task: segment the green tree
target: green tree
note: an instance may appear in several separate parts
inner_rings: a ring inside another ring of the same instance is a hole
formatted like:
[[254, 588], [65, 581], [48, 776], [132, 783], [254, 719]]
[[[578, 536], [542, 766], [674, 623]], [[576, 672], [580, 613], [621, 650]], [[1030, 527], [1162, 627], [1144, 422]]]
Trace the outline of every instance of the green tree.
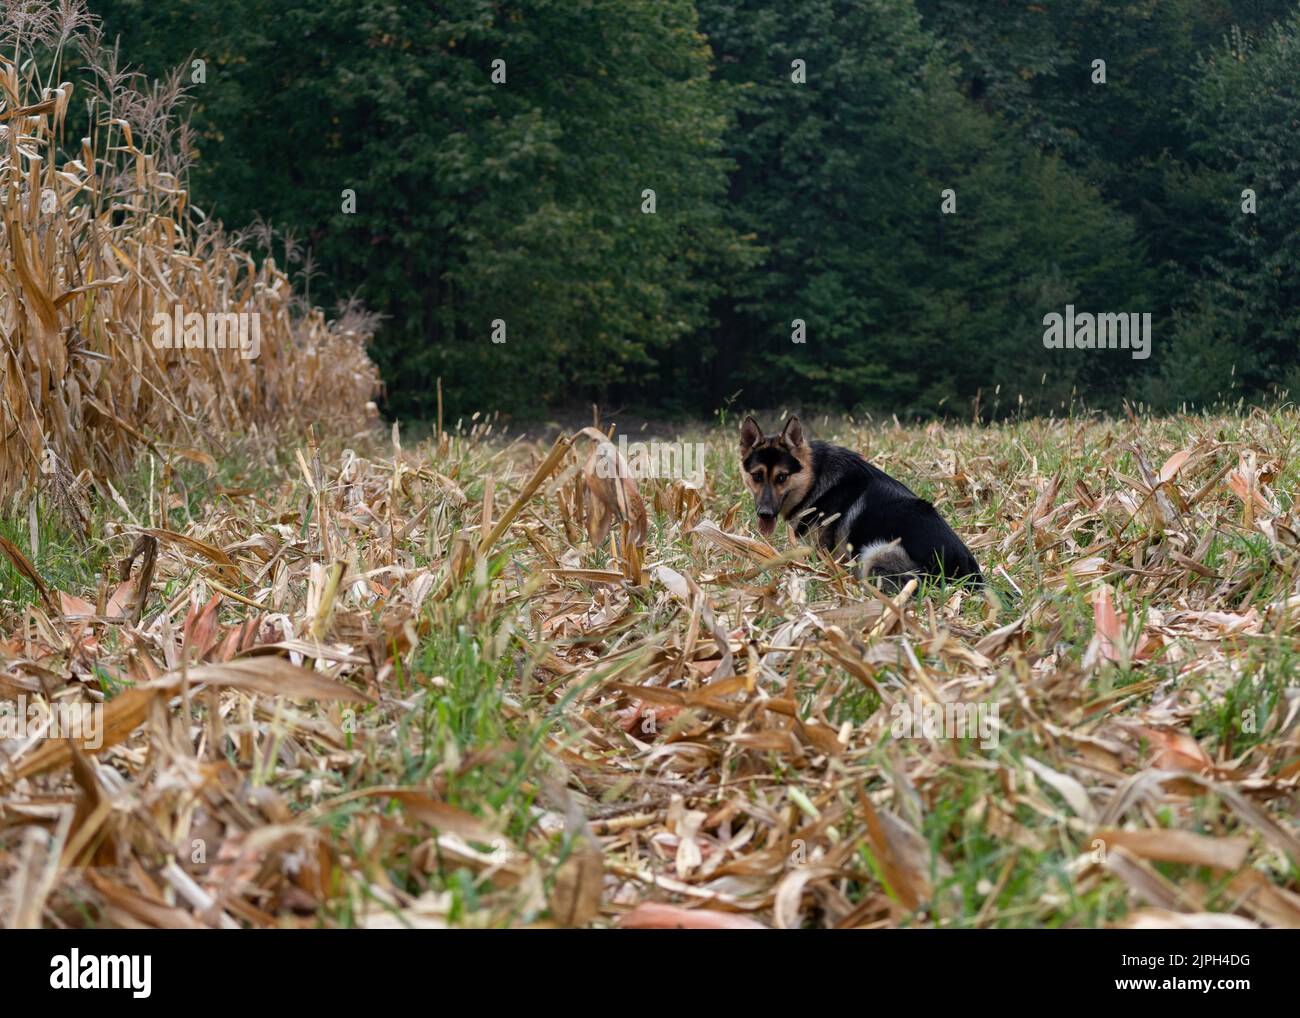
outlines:
[[[1160, 267], [1153, 295], [1162, 321], [1184, 298], [1203, 261], [1221, 247], [1224, 236], [1210, 224], [1206, 199], [1191, 152], [1193, 136], [1185, 114], [1198, 81], [1198, 57], [1217, 46], [1235, 24], [1248, 33], [1260, 32], [1295, 9], [1295, 0], [1136, 0], [1075, 0], [1069, 3], [1043, 3], [1026, 0], [916, 0], [926, 25], [940, 36], [958, 66], [961, 89], [1042, 150], [1059, 154], [1109, 201], [1131, 217], [1151, 263]], [[1094, 82], [1093, 61], [1105, 61], [1105, 84]]]
[[[1299, 10], [1286, 21], [1271, 28], [1257, 41], [1238, 31], [1201, 63], [1186, 120], [1200, 172], [1192, 178], [1206, 198], [1207, 218], [1224, 241], [1206, 261], [1176, 335], [1176, 354], [1163, 373], [1161, 395], [1166, 399], [1211, 400], [1241, 393], [1253, 395], [1281, 386], [1295, 393], [1300, 387], [1300, 354], [1295, 343], [1300, 331], [1300, 86], [1296, 71], [1300, 64], [1300, 14]], [[1255, 213], [1247, 212], [1246, 189], [1254, 193]]]
[[[756, 284], [734, 288], [742, 297], [719, 314], [723, 344], [735, 344], [734, 362], [753, 369], [729, 382], [746, 385], [749, 403], [797, 401], [907, 411], [932, 411], [981, 394], [984, 409], [1015, 407], [1021, 395], [1037, 406], [1056, 405], [1077, 385], [1111, 385], [1134, 367], [1122, 354], [1090, 355], [1044, 350], [1042, 316], [1070, 302], [1117, 310], [1140, 310], [1147, 278], [1130, 224], [1056, 159], [1044, 156], [961, 96], [947, 66], [947, 56], [907, 0], [808, 0], [794, 8], [768, 0], [702, 0], [701, 11], [721, 76], [740, 92], [740, 117], [727, 142], [738, 161], [730, 192], [739, 230], [755, 234], [767, 257]], [[792, 343], [791, 322], [806, 322], [807, 343]], [[944, 189], [955, 192], [956, 215], [940, 211]], [[805, 61], [807, 83], [792, 81], [792, 61]]]
[[[286, 6], [267, 0], [146, 2], [105, 0], [99, 5], [109, 35], [121, 34], [124, 52], [152, 74], [196, 56], [207, 61], [206, 82], [190, 86], [199, 145], [192, 181], [198, 202], [238, 227], [260, 216], [285, 231], [273, 249], [306, 275], [319, 276], [313, 295], [336, 298], [354, 291], [387, 316], [374, 351], [387, 380], [392, 410], [427, 417], [434, 408], [434, 379], [444, 377], [450, 411], [505, 408], [536, 412], [557, 400], [606, 395], [621, 384], [631, 385], [671, 349], [704, 328], [718, 273], [709, 266], [744, 256], [744, 248], [719, 214], [727, 168], [719, 145], [728, 107], [709, 77], [708, 51], [689, 0], [450, 0], [430, 5], [381, 0], [317, 0]], [[641, 212], [646, 189], [656, 192], [656, 213]], [[492, 342], [495, 320], [505, 322], [505, 343]], [[344, 211], [344, 189], [355, 192], [355, 215]]]

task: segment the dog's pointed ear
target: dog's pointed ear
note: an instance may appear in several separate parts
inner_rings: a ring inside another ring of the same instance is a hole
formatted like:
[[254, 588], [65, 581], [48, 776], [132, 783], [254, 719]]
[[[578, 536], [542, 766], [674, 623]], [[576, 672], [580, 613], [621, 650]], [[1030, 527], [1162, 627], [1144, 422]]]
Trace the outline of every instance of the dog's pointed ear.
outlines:
[[782, 432], [782, 441], [792, 449], [798, 448], [806, 444], [802, 426], [797, 416], [792, 416], [787, 421]]
[[740, 447], [742, 458], [762, 439], [762, 429], [752, 416], [747, 416], [742, 424]]

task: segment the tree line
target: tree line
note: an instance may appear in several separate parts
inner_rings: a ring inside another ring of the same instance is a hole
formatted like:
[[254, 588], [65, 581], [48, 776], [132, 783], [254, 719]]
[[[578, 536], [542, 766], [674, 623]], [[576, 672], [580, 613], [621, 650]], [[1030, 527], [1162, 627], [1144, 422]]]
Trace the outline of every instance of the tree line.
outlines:
[[[729, 402], [970, 417], [1139, 401], [1163, 408], [1272, 396], [1300, 378], [1296, 258], [1300, 225], [1300, 7], [1292, 0], [1078, 0], [1030, 3], [1001, 0], [391, 0], [174, 0], [101, 0], [93, 6], [125, 60], [158, 77], [179, 66], [193, 129], [189, 181], [196, 203], [234, 229], [254, 223], [259, 252], [300, 275], [322, 305], [357, 297], [384, 316], [373, 347], [393, 415], [431, 417], [440, 378], [448, 414], [498, 409], [524, 420], [593, 400], [669, 414], [705, 414]], [[1044, 318], [1069, 306], [1091, 313], [1152, 315], [1151, 357], [1044, 346]]]

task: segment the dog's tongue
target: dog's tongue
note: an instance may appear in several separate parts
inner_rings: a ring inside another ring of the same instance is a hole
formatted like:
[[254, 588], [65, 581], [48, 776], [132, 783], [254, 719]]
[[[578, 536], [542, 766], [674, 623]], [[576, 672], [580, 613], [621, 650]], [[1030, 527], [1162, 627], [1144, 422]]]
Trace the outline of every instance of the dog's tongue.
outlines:
[[769, 537], [774, 533], [776, 526], [776, 521], [775, 517], [758, 517], [758, 528], [761, 534], [765, 537]]

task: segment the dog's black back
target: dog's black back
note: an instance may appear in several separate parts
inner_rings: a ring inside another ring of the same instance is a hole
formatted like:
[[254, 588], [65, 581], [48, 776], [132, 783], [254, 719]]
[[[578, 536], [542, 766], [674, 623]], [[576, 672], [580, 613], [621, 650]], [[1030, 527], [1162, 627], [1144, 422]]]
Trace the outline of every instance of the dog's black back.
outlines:
[[782, 515], [794, 522], [801, 537], [820, 527], [819, 542], [829, 549], [852, 548], [855, 552], [900, 538], [903, 549], [923, 573], [952, 579], [971, 577], [982, 584], [983, 578], [974, 556], [929, 501], [916, 496], [910, 489], [850, 449], [818, 441], [810, 442], [813, 484], [799, 504], [782, 510]]

